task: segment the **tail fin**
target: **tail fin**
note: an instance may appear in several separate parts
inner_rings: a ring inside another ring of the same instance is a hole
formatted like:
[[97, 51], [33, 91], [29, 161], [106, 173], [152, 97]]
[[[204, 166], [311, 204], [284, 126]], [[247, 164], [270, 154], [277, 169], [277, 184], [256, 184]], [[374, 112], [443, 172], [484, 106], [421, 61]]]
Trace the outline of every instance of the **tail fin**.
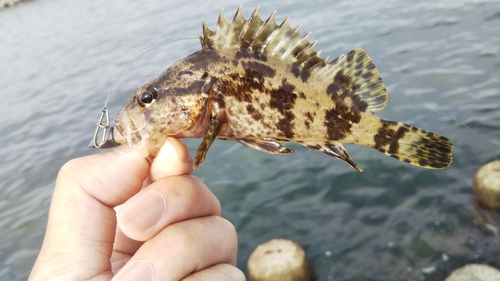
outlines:
[[448, 138], [402, 123], [391, 121], [382, 120], [382, 126], [378, 128], [377, 134], [374, 137], [374, 148], [394, 158], [407, 163], [425, 168], [434, 169], [443, 169], [449, 166], [452, 161], [452, 144]]

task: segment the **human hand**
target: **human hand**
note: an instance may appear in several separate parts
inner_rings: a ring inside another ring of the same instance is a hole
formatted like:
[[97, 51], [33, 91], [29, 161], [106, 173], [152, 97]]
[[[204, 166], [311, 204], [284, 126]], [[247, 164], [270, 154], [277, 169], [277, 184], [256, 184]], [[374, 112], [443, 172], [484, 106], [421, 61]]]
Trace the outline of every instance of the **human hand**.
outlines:
[[[51, 204], [47, 229], [42, 248], [28, 280], [213, 280], [245, 280], [243, 273], [235, 267], [237, 248], [237, 235], [233, 225], [220, 216], [221, 210], [219, 201], [201, 181], [190, 174], [192, 170], [192, 159], [183, 143], [170, 137], [150, 165], [138, 152], [123, 145], [116, 150], [71, 160], [62, 167], [58, 176]], [[114, 208], [122, 204], [117, 213]]]

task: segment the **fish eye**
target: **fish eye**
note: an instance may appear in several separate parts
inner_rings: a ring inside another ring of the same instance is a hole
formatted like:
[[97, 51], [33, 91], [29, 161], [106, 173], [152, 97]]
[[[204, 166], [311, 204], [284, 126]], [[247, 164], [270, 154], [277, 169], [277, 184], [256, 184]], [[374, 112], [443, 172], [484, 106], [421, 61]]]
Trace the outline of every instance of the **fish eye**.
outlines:
[[157, 93], [155, 89], [149, 89], [145, 91], [144, 91], [137, 96], [137, 101], [140, 106], [144, 108], [149, 106], [154, 102], [157, 97]]
[[141, 101], [145, 104], [151, 103], [153, 100], [154, 99], [152, 94], [150, 93], [152, 92], [146, 91], [141, 94]]

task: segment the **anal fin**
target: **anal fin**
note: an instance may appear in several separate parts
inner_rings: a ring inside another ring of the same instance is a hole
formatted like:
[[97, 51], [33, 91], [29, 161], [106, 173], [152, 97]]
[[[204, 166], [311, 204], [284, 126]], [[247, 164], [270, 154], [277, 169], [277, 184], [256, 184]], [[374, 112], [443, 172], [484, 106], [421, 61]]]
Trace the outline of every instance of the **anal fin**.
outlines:
[[195, 168], [205, 161], [206, 155], [211, 145], [216, 138], [219, 133], [220, 126], [219, 125], [219, 120], [218, 115], [212, 114], [209, 121], [205, 135], [195, 155], [193, 166]]
[[238, 139], [237, 141], [242, 144], [249, 147], [259, 151], [271, 154], [286, 154], [295, 152], [295, 150], [292, 150], [284, 146], [278, 141], [274, 139], [270, 138], [256, 139], [258, 138], [249, 138], [247, 139]]
[[298, 142], [298, 143], [311, 149], [320, 151], [330, 156], [334, 157], [347, 163], [353, 168], [358, 171], [362, 173], [362, 170], [351, 158], [341, 143], [331, 143], [325, 142], [327, 143], [304, 142]]

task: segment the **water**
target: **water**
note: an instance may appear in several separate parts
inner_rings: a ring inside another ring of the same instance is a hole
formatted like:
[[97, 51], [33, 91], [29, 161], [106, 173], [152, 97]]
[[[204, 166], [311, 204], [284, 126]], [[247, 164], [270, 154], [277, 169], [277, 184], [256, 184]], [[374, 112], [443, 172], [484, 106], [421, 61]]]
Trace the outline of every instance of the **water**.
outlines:
[[[313, 31], [312, 40], [319, 40], [317, 47], [332, 58], [359, 46], [369, 53], [381, 73], [390, 93], [388, 106], [379, 116], [405, 122], [448, 136], [454, 142], [454, 162], [448, 169], [441, 171], [425, 170], [401, 163], [368, 148], [345, 146], [364, 173], [357, 173], [344, 164], [320, 153], [292, 145], [299, 152], [286, 156], [265, 155], [232, 142], [217, 141], [208, 154], [207, 161], [194, 173], [206, 182], [222, 203], [224, 216], [236, 226], [239, 234], [238, 266], [245, 270], [249, 254], [259, 244], [276, 237], [292, 239], [303, 245], [312, 261], [319, 280], [442, 280], [454, 269], [466, 263], [484, 263], [500, 268], [500, 241], [494, 231], [500, 221], [496, 214], [478, 209], [471, 197], [472, 176], [481, 165], [500, 157], [500, 2], [496, 1], [327, 1], [268, 1], [242, 1], [245, 18], [259, 5], [263, 19], [276, 9], [278, 22], [290, 15], [292, 27], [302, 23], [302, 33]], [[239, 4], [226, 1], [108, 1], [104, 7], [100, 1], [39, 0], [20, 4], [0, 12], [0, 142], [0, 275], [2, 280], [23, 280], [27, 278], [42, 242], [52, 190], [59, 168], [69, 159], [97, 152], [86, 148], [110, 86], [126, 65], [141, 53], [168, 40], [197, 36], [201, 30], [201, 19], [213, 29], [220, 8], [224, 8], [229, 20]], [[176, 60], [198, 49], [200, 44], [194, 39], [162, 45], [133, 63], [119, 79], [110, 98], [109, 109], [113, 113], [122, 108], [133, 90]], [[194, 152], [200, 140], [187, 140], [188, 146]]]

